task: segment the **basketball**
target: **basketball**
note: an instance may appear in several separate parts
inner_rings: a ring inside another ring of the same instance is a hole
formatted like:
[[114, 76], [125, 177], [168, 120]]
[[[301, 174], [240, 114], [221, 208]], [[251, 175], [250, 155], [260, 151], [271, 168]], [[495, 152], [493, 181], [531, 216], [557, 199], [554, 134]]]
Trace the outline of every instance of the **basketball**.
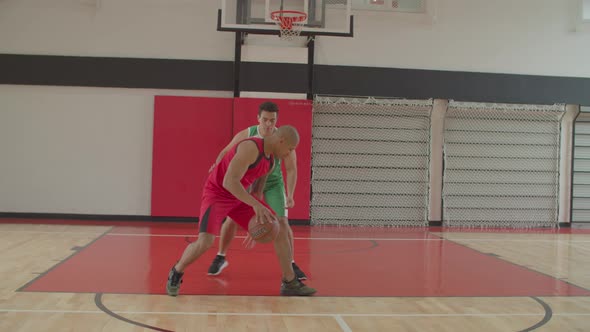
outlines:
[[270, 223], [259, 224], [256, 220], [256, 218], [252, 218], [249, 223], [248, 230], [251, 237], [258, 243], [268, 243], [274, 241], [278, 234], [279, 230], [279, 226], [278, 221], [274, 221]]

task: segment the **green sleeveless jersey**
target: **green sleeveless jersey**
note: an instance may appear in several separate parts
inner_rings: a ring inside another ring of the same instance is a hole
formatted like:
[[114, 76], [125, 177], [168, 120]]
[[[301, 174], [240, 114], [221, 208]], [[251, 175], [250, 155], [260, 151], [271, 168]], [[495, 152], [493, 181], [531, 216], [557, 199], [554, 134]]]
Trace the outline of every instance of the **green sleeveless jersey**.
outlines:
[[[272, 171], [268, 176], [265, 188], [275, 185], [284, 185], [282, 172], [281, 165], [281, 160], [275, 157], [275, 166]], [[262, 137], [258, 131], [258, 125], [249, 127], [248, 137]]]

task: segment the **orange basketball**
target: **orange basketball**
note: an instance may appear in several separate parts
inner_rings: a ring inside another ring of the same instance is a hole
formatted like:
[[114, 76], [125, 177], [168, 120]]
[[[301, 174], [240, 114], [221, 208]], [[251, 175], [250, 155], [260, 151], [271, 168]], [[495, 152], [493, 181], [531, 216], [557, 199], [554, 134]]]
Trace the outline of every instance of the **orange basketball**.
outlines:
[[274, 241], [278, 234], [279, 230], [279, 225], [276, 220], [271, 223], [267, 223], [261, 224], [258, 223], [254, 217], [249, 221], [248, 231], [251, 237], [258, 243], [268, 243]]

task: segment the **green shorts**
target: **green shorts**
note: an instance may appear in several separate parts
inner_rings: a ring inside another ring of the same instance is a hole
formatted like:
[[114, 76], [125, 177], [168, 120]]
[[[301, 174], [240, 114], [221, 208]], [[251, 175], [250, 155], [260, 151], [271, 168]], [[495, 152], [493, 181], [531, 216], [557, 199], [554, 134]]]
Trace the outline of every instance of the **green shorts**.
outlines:
[[264, 189], [264, 199], [267, 204], [272, 208], [278, 217], [287, 217], [286, 203], [284, 183], [280, 183], [274, 184], [266, 185]]

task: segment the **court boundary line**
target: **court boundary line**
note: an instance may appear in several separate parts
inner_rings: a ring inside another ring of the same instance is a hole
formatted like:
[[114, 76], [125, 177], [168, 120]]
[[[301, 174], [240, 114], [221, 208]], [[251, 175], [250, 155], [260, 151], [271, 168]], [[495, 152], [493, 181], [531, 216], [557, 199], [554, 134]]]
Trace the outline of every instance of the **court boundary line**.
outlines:
[[173, 312], [151, 311], [110, 311], [113, 315], [101, 310], [54, 310], [32, 309], [6, 309], [0, 308], [0, 312], [24, 313], [39, 314], [51, 314], [55, 313], [64, 314], [107, 314], [117, 319], [124, 318], [120, 320], [142, 327], [144, 327], [163, 332], [170, 332], [174, 331], [151, 326], [130, 320], [119, 315], [125, 314], [136, 315], [158, 315], [193, 316], [229, 316], [264, 317], [330, 317], [336, 320], [343, 332], [353, 332], [343, 318], [348, 317], [370, 317], [393, 318], [418, 318], [447, 317], [478, 317], [482, 318], [507, 317], [532, 317], [543, 316], [540, 322], [530, 327], [520, 330], [520, 332], [527, 332], [532, 331], [546, 324], [553, 316], [562, 317], [590, 317], [590, 313], [581, 313], [575, 312], [567, 313], [553, 313], [548, 305], [538, 298], [531, 297], [541, 304], [545, 310], [543, 313], [462, 313], [458, 314], [450, 313], [431, 313], [409, 314], [381, 314], [337, 313], [270, 313], [266, 312], [260, 313], [230, 312]]
[[51, 272], [58, 267], [78, 254], [85, 249], [86, 249], [97, 241], [102, 238], [111, 231], [113, 227], [112, 227], [107, 230], [101, 234], [100, 234], [90, 241], [90, 242], [74, 251], [70, 255], [63, 259], [58, 262], [45, 271], [39, 274], [35, 277], [26, 283], [22, 286], [16, 289], [15, 292], [22, 292], [26, 291], [25, 289], [34, 283], [39, 279], [43, 277]]
[[[277, 316], [300, 317], [332, 317], [336, 316], [347, 317], [494, 317], [498, 316], [503, 317], [520, 317], [545, 316], [546, 312], [532, 313], [418, 313], [414, 314], [394, 313], [390, 314], [352, 313], [280, 313], [264, 312], [258, 313], [250, 312], [186, 312], [164, 311], [135, 311], [115, 310], [111, 312], [118, 314], [145, 315], [157, 314], [161, 315], [192, 316]], [[65, 314], [105, 314], [100, 310], [71, 310], [29, 309], [14, 309], [0, 308], [0, 312], [13, 313], [27, 313], [50, 314], [54, 313]], [[569, 313], [566, 312], [562, 313], [552, 313], [552, 316], [572, 317], [579, 316], [585, 317], [590, 316], [590, 312], [573, 312]]]
[[[538, 295], [488, 295], [447, 295], [443, 296], [439, 295], [433, 295], [427, 296], [419, 295], [387, 296], [381, 295], [361, 296], [339, 295], [313, 295], [312, 298], [368, 298], [372, 299], [383, 298], [397, 298], [401, 299], [410, 298], [418, 298], [422, 299], [427, 298], [480, 298], [484, 299], [497, 298], [525, 298], [533, 296], [547, 298], [590, 298], [590, 295], [582, 295], [544, 294]], [[284, 297], [278, 294], [276, 295], [254, 295], [232, 294], [189, 294], [183, 293], [182, 296], [189, 296], [193, 297], [206, 296], [221, 296], [244, 297], [255, 297], [260, 296], [273, 298]], [[95, 294], [97, 291], [81, 291], [77, 292], [67, 291], [43, 290], [24, 290], [20, 292], [33, 293], [69, 294]], [[162, 296], [167, 295], [164, 293], [135, 293], [133, 292], [125, 293], [103, 292], [103, 294], [118, 295], [156, 296]], [[574, 285], [572, 286], [579, 287]]]
[[[553, 276], [544, 272], [539, 271], [529, 267], [525, 266], [519, 264], [506, 259], [501, 256], [494, 255], [493, 258], [504, 262], [527, 270], [534, 273], [537, 273], [550, 278], [564, 283], [571, 286], [590, 292], [590, 289], [585, 287], [574, 284], [572, 282], [560, 279], [555, 276]], [[489, 253], [486, 253], [474, 248], [472, 248], [464, 244], [457, 242], [462, 239], [454, 240], [448, 239], [441, 237], [440, 238], [449, 242], [467, 249], [472, 250], [480, 254], [490, 256]], [[539, 296], [546, 297], [544, 295], [535, 295]], [[434, 236], [439, 236], [435, 234], [431, 234]]]
[[[456, 239], [444, 237], [430, 238], [401, 238], [349, 237], [294, 237], [295, 240], [307, 240], [344, 241], [432, 241], [442, 241], [447, 240], [451, 241], [494, 242], [528, 242], [533, 243], [538, 242], [542, 243], [546, 242], [553, 243], [564, 243], [573, 245], [578, 244], [590, 243], [590, 240], [570, 240], [548, 239], [504, 239], [470, 238], [458, 238]], [[0, 233], [5, 232], [44, 234], [67, 234], [119, 236], [142, 237], [197, 237], [197, 234], [156, 234], [134, 233], [108, 233], [113, 229], [109, 229], [105, 234], [98, 232], [63, 232], [15, 230], [0, 230]], [[238, 235], [234, 237], [243, 239], [247, 236]], [[538, 234], [541, 235], [560, 235], [558, 234]], [[577, 248], [587, 250], [590, 248]], [[501, 234], [499, 233], [486, 233], [489, 234]], [[439, 236], [436, 234], [430, 234], [433, 236]], [[113, 228], [119, 226], [111, 226]]]
[[569, 245], [574, 248], [580, 250], [590, 250], [590, 246], [589, 248], [584, 247], [580, 247], [578, 242], [574, 243], [569, 243], [568, 241], [568, 245]]
[[342, 331], [347, 332], [352, 332], [352, 330], [344, 320], [341, 315], [337, 314], [339, 315], [334, 315], [334, 319], [335, 319], [342, 330]]

